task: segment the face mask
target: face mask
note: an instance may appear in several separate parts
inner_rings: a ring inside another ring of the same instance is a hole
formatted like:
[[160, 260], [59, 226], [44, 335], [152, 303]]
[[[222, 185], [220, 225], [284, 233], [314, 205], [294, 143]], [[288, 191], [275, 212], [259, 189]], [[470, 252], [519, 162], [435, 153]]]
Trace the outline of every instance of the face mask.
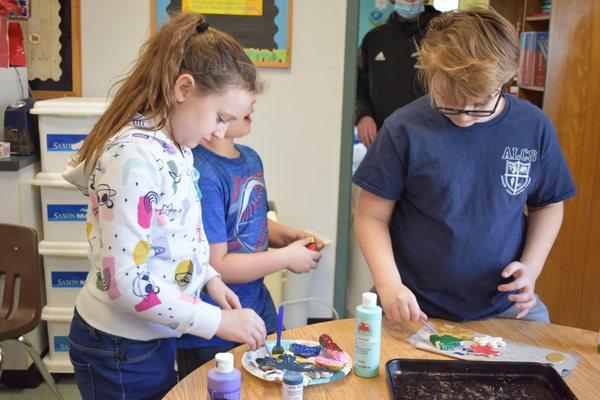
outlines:
[[401, 0], [396, 0], [395, 5], [395, 10], [399, 15], [405, 19], [410, 20], [417, 18], [424, 11], [425, 7], [424, 8], [424, 3], [420, 2], [415, 2], [411, 3]]

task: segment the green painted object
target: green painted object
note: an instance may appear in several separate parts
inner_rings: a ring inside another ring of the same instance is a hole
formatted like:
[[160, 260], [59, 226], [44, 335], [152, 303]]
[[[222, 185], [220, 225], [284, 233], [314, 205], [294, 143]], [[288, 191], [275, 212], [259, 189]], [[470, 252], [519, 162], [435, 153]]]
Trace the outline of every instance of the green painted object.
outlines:
[[443, 351], [447, 351], [452, 350], [461, 345], [461, 339], [448, 335], [444, 335], [440, 336], [436, 335], [431, 335], [430, 338], [431, 343], [437, 348]]

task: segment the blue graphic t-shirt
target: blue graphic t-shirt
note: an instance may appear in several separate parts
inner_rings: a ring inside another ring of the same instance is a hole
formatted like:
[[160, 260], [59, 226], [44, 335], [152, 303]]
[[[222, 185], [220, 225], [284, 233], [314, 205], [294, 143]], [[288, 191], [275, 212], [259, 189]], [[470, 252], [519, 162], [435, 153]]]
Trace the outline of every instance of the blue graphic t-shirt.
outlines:
[[[240, 157], [235, 159], [222, 157], [201, 146], [193, 148], [194, 164], [200, 175], [198, 183], [201, 193], [202, 217], [207, 238], [210, 244], [227, 243], [228, 253], [253, 253], [267, 251], [268, 245], [267, 195], [261, 159], [255, 151], [246, 146], [235, 144], [236, 149], [240, 152]], [[277, 316], [271, 296], [262, 279], [244, 284], [232, 284], [228, 285], [238, 296], [243, 307], [253, 309], [264, 321], [268, 333], [273, 332], [277, 325]], [[178, 342], [179, 348], [209, 347], [234, 344], [216, 337], [210, 340], [184, 334]], [[202, 294], [202, 300], [216, 305], [209, 296]]]
[[383, 198], [396, 201], [390, 224], [390, 232], [395, 260], [403, 282], [415, 295], [423, 311], [430, 316], [460, 321], [486, 318], [508, 309], [513, 304], [508, 299], [509, 292], [498, 292], [497, 285], [510, 281], [500, 278], [501, 271], [511, 262], [519, 259], [523, 250], [527, 222], [524, 210], [526, 206], [540, 207], [567, 199], [575, 194], [575, 188], [552, 125], [540, 109], [511, 95], [505, 95], [505, 108], [495, 119], [465, 128], [459, 128], [443, 115], [434, 111], [427, 95], [396, 111], [387, 119], [353, 178], [353, 182], [365, 190]]

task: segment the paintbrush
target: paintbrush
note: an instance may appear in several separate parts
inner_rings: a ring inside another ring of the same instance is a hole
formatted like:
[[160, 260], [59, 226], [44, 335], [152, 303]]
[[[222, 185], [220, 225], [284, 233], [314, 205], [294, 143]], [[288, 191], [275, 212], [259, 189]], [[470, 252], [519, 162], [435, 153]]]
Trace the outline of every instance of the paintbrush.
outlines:
[[264, 351], [265, 349], [266, 356], [267, 358], [271, 358], [272, 356], [265, 342], [263, 345]]
[[428, 321], [422, 318], [420, 321], [430, 330], [435, 334], [438, 335], [438, 332], [434, 325], [432, 324]]
[[282, 329], [283, 321], [284, 307], [280, 305], [279, 310], [278, 320], [277, 331], [277, 339], [276, 344], [272, 349], [271, 354], [274, 355], [278, 354], [282, 354], [284, 353], [284, 349], [281, 345], [281, 341]]

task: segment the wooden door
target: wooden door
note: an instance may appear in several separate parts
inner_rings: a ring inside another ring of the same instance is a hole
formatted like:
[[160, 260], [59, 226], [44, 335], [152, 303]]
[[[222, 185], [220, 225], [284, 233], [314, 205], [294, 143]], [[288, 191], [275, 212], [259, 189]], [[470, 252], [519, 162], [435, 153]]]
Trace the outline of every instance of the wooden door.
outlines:
[[559, 139], [577, 186], [577, 196], [565, 203], [565, 217], [561, 231], [538, 283], [538, 292], [549, 309], [552, 322], [593, 330], [600, 329], [600, 0], [554, 0], [550, 28], [550, 45], [547, 78], [544, 102], [544, 109], [556, 127]]

